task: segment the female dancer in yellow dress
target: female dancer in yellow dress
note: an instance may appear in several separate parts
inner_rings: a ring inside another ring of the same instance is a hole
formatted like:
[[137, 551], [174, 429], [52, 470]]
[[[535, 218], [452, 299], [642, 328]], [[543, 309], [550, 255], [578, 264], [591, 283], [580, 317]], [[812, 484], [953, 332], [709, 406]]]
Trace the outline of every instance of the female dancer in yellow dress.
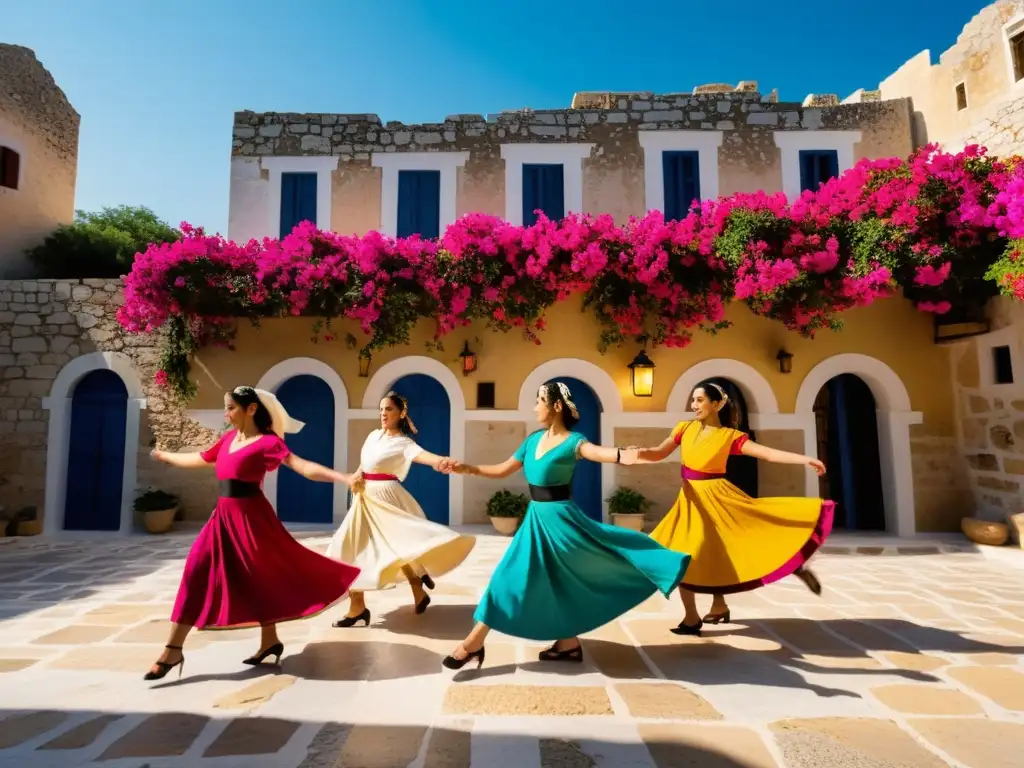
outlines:
[[350, 601], [348, 613], [332, 625], [338, 628], [349, 628], [360, 622], [368, 626], [372, 617], [365, 603], [364, 591], [390, 589], [405, 580], [411, 586], [416, 614], [423, 614], [431, 600], [423, 588], [434, 589], [433, 577], [444, 575], [462, 563], [474, 547], [475, 537], [460, 534], [448, 527], [428, 520], [417, 501], [401, 484], [414, 462], [448, 473], [451, 460], [423, 450], [412, 438], [416, 430], [409, 416], [406, 400], [396, 392], [389, 392], [379, 403], [380, 428], [370, 433], [362, 448], [359, 468], [349, 484], [353, 491], [352, 505], [327, 550], [327, 557], [357, 566], [361, 571], [349, 591]]
[[[681, 448], [682, 484], [676, 503], [650, 536], [674, 551], [691, 553], [692, 561], [679, 588], [686, 614], [673, 633], [699, 636], [704, 623], [730, 622], [731, 614], [723, 595], [756, 589], [790, 575], [796, 575], [817, 595], [822, 589], [815, 575], [803, 566], [831, 532], [835, 502], [812, 498], [752, 498], [724, 478], [729, 455], [744, 455], [775, 463], [810, 466], [820, 477], [826, 469], [819, 459], [761, 446], [736, 429], [740, 415], [722, 388], [712, 382], [703, 382], [694, 389], [690, 403], [696, 419], [678, 424], [659, 447], [640, 449], [638, 463], [656, 463], [668, 457], [677, 446]], [[696, 606], [695, 592], [713, 594], [711, 612], [701, 619]]]

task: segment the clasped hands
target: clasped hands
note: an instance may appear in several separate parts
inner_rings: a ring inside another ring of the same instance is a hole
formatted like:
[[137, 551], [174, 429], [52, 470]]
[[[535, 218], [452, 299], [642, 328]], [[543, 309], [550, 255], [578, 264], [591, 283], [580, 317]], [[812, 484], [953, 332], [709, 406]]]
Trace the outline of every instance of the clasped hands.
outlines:
[[461, 473], [465, 472], [465, 465], [461, 462], [451, 457], [443, 457], [435, 470], [443, 474]]

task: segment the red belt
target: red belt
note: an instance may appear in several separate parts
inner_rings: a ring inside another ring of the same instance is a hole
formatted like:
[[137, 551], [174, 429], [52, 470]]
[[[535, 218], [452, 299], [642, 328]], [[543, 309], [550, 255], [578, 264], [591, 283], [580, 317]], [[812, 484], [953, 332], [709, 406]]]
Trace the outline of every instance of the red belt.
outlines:
[[681, 476], [684, 481], [697, 481], [723, 479], [727, 476], [723, 473], [709, 473], [695, 470], [682, 465], [681, 472]]
[[391, 474], [375, 473], [366, 473], [362, 476], [364, 480], [371, 481], [396, 481], [398, 480], [397, 476]]

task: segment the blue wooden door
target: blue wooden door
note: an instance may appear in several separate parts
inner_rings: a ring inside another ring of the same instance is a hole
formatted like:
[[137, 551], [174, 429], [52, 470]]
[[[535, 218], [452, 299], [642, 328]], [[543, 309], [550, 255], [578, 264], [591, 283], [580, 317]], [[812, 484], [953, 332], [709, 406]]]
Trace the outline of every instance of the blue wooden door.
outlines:
[[694, 151], [665, 151], [663, 157], [664, 203], [665, 207], [664, 216], [666, 220], [681, 220], [688, 214], [690, 206], [700, 199], [699, 170], [699, 153]]
[[279, 237], [283, 238], [291, 233], [295, 226], [304, 221], [317, 222], [317, 173], [301, 172], [303, 173], [282, 173], [281, 184], [281, 200]]
[[119, 531], [121, 520], [123, 475], [125, 458], [125, 437], [128, 393], [121, 378], [111, 370], [95, 370], [83, 377], [75, 386], [72, 397], [64, 524], [65, 529], [87, 531]]
[[423, 239], [437, 239], [440, 233], [440, 172], [428, 170], [399, 171], [398, 186], [397, 237], [407, 237], [417, 234]]
[[524, 226], [532, 226], [537, 220], [536, 211], [540, 210], [551, 220], [558, 221], [565, 217], [564, 184], [564, 167], [560, 164], [524, 164], [523, 169], [523, 204], [522, 213]]
[[837, 505], [836, 526], [854, 530], [886, 530], [882, 488], [877, 423], [876, 405], [870, 389], [864, 381], [852, 374], [843, 374], [827, 382], [828, 412], [828, 475], [830, 495]]
[[801, 191], [816, 191], [825, 182], [838, 176], [838, 153], [834, 150], [800, 150], [799, 155], [801, 178]]
[[[276, 395], [290, 415], [305, 424], [302, 430], [293, 434], [287, 434], [285, 440], [290, 450], [300, 457], [334, 469], [334, 449], [336, 408], [332, 390], [321, 378], [311, 375], [297, 375], [285, 381], [276, 391]], [[307, 480], [286, 466], [282, 466], [278, 471], [277, 508], [279, 519], [284, 522], [303, 523], [331, 523], [333, 518], [334, 493], [338, 492], [334, 484]], [[339, 468], [343, 473], [349, 469]]]
[[[408, 401], [409, 414], [419, 433], [412, 438], [425, 450], [441, 456], [450, 454], [451, 406], [446, 390], [436, 379], [424, 374], [411, 374], [400, 379], [391, 387]], [[450, 517], [449, 492], [449, 477], [421, 464], [413, 463], [404, 485], [420, 504], [427, 518], [435, 522], [448, 525]]]
[[[572, 483], [572, 498], [583, 511], [591, 518], [598, 521], [603, 521], [602, 476], [601, 467], [598, 463], [582, 460], [576, 465]], [[579, 412], [580, 420], [572, 429], [582, 434], [591, 442], [597, 445], [601, 445], [601, 403], [591, 388], [580, 380], [568, 377], [560, 377], [548, 381], [563, 382], [570, 390], [573, 401]]]

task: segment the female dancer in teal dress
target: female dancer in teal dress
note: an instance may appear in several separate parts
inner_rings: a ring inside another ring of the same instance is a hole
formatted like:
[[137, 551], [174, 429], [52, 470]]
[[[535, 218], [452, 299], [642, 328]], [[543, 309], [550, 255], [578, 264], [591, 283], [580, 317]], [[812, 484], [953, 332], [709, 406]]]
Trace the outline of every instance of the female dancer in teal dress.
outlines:
[[606, 624], [660, 591], [667, 598], [682, 580], [691, 556], [664, 548], [646, 534], [593, 521], [569, 498], [574, 467], [580, 458], [603, 463], [634, 464], [638, 452], [591, 445], [583, 435], [569, 430], [580, 419], [568, 388], [559, 382], [542, 385], [535, 406], [536, 419], [545, 428], [529, 435], [513, 456], [500, 465], [474, 466], [448, 461], [450, 470], [499, 480], [524, 468], [532, 500], [520, 528], [495, 571], [474, 617], [478, 623], [463, 642], [442, 662], [446, 668], [459, 669], [474, 658], [483, 665], [485, 637], [492, 628], [505, 634], [533, 640], [558, 640], [539, 655], [540, 661], [583, 661], [583, 653], [578, 635]]

